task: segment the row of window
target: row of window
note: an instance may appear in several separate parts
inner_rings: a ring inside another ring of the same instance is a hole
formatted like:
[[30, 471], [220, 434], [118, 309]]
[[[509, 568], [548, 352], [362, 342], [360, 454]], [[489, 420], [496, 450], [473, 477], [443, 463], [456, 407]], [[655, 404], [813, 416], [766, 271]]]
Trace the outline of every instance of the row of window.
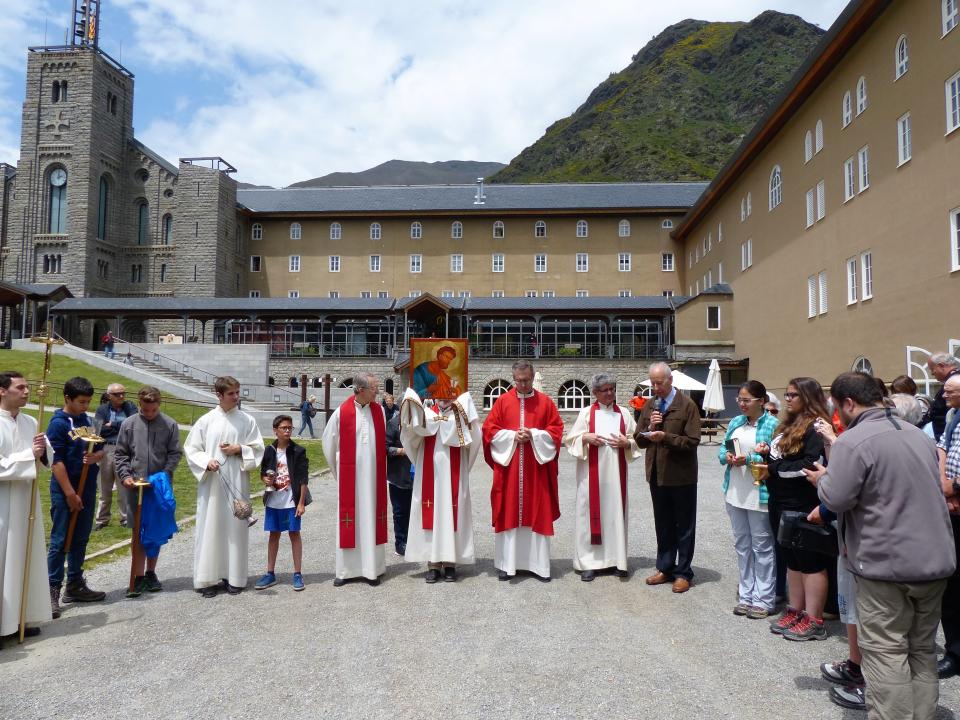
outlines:
[[[329, 228], [329, 240], [342, 240], [343, 229], [340, 222], [331, 222]], [[410, 239], [423, 239], [423, 226], [421, 222], [415, 221], [410, 224]], [[585, 238], [589, 236], [589, 225], [587, 220], [579, 220], [576, 224], [576, 237]], [[295, 240], [302, 240], [302, 225], [298, 222], [292, 222], [289, 227], [289, 238]], [[369, 225], [369, 239], [378, 240], [382, 239], [382, 225], [376, 221]], [[463, 239], [463, 222], [454, 220], [451, 224], [451, 239]], [[623, 219], [618, 224], [618, 237], [631, 237], [631, 224], [629, 220]], [[534, 223], [534, 237], [541, 238], [547, 237], [547, 225], [545, 221], [539, 220]], [[497, 220], [493, 224], [493, 238], [505, 238], [505, 222]], [[263, 239], [263, 225], [255, 222], [251, 227], [251, 237], [254, 241]], [[664, 219], [661, 224], [662, 229], [672, 229], [674, 225], [672, 219]]]
[[[138, 263], [139, 264], [132, 264], [131, 269], [130, 282], [136, 284], [143, 283], [143, 265]], [[166, 263], [160, 263], [158, 276], [159, 282], [165, 282], [169, 279], [168, 266]], [[107, 268], [106, 266], [104, 270], [106, 272]]]
[[[556, 293], [552, 290], [525, 290], [522, 296], [526, 298], [556, 298]], [[440, 297], [444, 299], [461, 298], [472, 298], [472, 291], [466, 290], [457, 291], [441, 290]], [[589, 290], [579, 289], [575, 291], [575, 298], [586, 298], [590, 296]], [[617, 297], [624, 298], [632, 297], [632, 291], [628, 289], [620, 289]], [[328, 299], [340, 299], [341, 293], [337, 290], [329, 290]], [[506, 297], [504, 290], [494, 290], [490, 296], [494, 298], [502, 298]], [[300, 290], [290, 290], [287, 297], [294, 300], [300, 297]], [[261, 298], [261, 290], [249, 290], [249, 298]], [[413, 298], [422, 296], [422, 290], [410, 290], [407, 296]], [[376, 296], [379, 300], [389, 298], [389, 291], [378, 291]], [[359, 298], [368, 299], [374, 297], [371, 291], [361, 291]], [[662, 290], [661, 297], [673, 297], [673, 290]], [[719, 329], [719, 319], [716, 327], [711, 329]]]
[[[618, 254], [617, 267], [620, 272], [632, 272], [632, 253], [622, 252]], [[505, 272], [505, 254], [495, 252], [491, 257], [491, 271], [497, 273]], [[589, 272], [589, 253], [577, 253], [575, 259], [575, 271], [581, 273]], [[419, 273], [423, 272], [423, 254], [409, 254], [409, 273]], [[450, 273], [460, 273], [464, 271], [464, 254], [450, 254]], [[546, 254], [535, 254], [534, 259], [534, 272], [545, 273], [548, 267], [548, 258]], [[675, 268], [673, 253], [661, 253], [661, 271], [672, 272]], [[328, 272], [341, 272], [342, 262], [342, 255], [329, 255], [328, 260]], [[382, 265], [382, 255], [369, 255], [369, 272], [380, 272]], [[301, 255], [292, 255], [288, 257], [288, 272], [299, 272], [301, 268]], [[259, 255], [251, 255], [250, 260], [250, 272], [261, 272], [263, 268], [263, 258]]]
[[[872, 252], [864, 251], [857, 256], [851, 257], [845, 263], [847, 283], [847, 305], [852, 305], [861, 301], [870, 300], [873, 296], [873, 281]], [[817, 273], [809, 276], [807, 281], [808, 301], [808, 318], [813, 318], [827, 313], [829, 308], [827, 270], [822, 270]]]

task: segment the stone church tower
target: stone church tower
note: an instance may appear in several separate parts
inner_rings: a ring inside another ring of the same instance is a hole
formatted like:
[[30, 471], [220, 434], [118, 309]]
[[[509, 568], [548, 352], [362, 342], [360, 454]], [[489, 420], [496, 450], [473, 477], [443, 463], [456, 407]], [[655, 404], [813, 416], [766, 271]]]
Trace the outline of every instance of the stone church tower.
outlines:
[[[0, 255], [0, 278], [13, 283], [64, 283], [75, 296], [137, 297], [245, 295], [245, 232], [236, 209], [236, 182], [228, 175], [235, 170], [220, 158], [183, 159], [175, 166], [135, 139], [133, 126], [134, 74], [99, 48], [101, 0], [73, 1], [73, 29], [70, 45], [29, 48], [22, 120], [20, 159], [14, 176], [0, 178], [10, 187], [0, 207], [5, 220]], [[167, 329], [164, 323], [148, 328], [138, 323], [112, 328], [123, 338], [141, 342]], [[84, 329], [85, 343], [92, 343], [108, 325], [102, 322]]]

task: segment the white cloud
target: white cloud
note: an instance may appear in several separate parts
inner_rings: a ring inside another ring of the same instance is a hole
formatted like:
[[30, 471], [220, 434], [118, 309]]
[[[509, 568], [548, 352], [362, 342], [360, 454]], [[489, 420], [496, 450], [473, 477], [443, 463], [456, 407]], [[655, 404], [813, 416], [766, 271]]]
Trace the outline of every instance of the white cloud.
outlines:
[[[722, 16], [712, 0], [689, 0], [680, 7], [627, 0], [586, 3], [581, 0], [487, 0], [481, 4], [466, 4], [459, 0], [411, 0], [407, 2], [271, 0], [270, 4], [245, 0], [111, 0], [111, 12], [131, 28], [123, 36], [124, 64], [177, 87], [172, 115], [138, 120], [137, 137], [169, 158], [218, 153], [240, 169], [239, 179], [281, 185], [338, 170], [360, 170], [393, 158], [424, 160], [469, 159], [507, 161], [536, 140], [548, 125], [573, 111], [602, 79], [630, 63], [630, 57], [663, 28], [686, 17], [748, 21], [771, 4], [758, 0], [724, 3]], [[805, 4], [806, 19], [828, 26], [843, 6], [842, 0], [815, 0]], [[104, 24], [101, 43], [109, 52], [119, 41]], [[204, 93], [192, 93], [195, 77], [205, 78]], [[139, 74], [138, 97], [151, 92]], [[783, 0], [772, 5], [790, 13], [792, 4]], [[211, 96], [210, 84], [223, 88]]]

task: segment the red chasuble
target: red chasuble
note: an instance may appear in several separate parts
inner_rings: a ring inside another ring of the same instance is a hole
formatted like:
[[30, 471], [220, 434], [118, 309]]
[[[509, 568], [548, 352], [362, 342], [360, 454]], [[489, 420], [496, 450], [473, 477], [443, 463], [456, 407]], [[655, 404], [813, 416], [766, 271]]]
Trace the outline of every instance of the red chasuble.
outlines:
[[[529, 527], [537, 534], [553, 536], [553, 522], [560, 517], [559, 498], [557, 476], [558, 468], [556, 455], [543, 466], [536, 461], [531, 444], [527, 444], [523, 453], [522, 503], [520, 476], [521, 450], [517, 447], [508, 466], [499, 465], [493, 460], [490, 450], [490, 443], [499, 430], [518, 430], [520, 426], [520, 401], [514, 388], [498, 398], [483, 425], [483, 443], [485, 460], [493, 470], [493, 482], [491, 491], [492, 523], [496, 533], [521, 527]], [[559, 452], [563, 431], [563, 424], [556, 406], [548, 396], [534, 390], [534, 395], [525, 399], [525, 427], [549, 432]]]
[[[356, 545], [355, 533], [356, 525], [356, 407], [354, 398], [350, 398], [340, 406], [339, 425], [339, 495], [338, 520], [340, 524], [339, 545], [340, 549], [354, 549]], [[387, 543], [387, 525], [386, 502], [387, 493], [386, 470], [386, 447], [384, 414], [377, 404], [372, 404], [371, 414], [376, 452], [376, 545]]]
[[[591, 445], [588, 450], [589, 507], [591, 534], [591, 544], [596, 545], [602, 544], [601, 533], [601, 520], [599, 474], [599, 448]], [[619, 473], [622, 505], [626, 514], [627, 470], [627, 464], [625, 450], [621, 448], [618, 451]], [[600, 404], [596, 402], [591, 405], [590, 411], [588, 433], [596, 433], [596, 413]], [[619, 431], [621, 435], [625, 434], [625, 423], [622, 412], [615, 406], [620, 417], [620, 426]]]

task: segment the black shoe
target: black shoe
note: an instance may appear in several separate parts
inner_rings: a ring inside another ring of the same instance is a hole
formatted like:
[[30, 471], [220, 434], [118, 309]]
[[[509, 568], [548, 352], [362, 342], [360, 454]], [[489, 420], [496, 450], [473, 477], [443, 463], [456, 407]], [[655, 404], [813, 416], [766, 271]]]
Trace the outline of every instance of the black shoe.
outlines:
[[615, 569], [615, 574], [618, 578], [623, 579], [627, 579], [629, 576], [629, 571], [625, 570]]
[[395, 554], [401, 557], [405, 555], [405, 544], [396, 543], [395, 546]]
[[226, 587], [227, 593], [231, 595], [239, 595], [243, 591], [243, 587], [234, 586], [228, 583]]
[[89, 588], [86, 583], [85, 578], [82, 577], [77, 580], [72, 581], [67, 584], [63, 595], [62, 602], [67, 603], [99, 602], [105, 600], [105, 592], [94, 591]]
[[97, 522], [94, 527], [94, 531], [98, 531], [108, 526], [109, 522]]
[[596, 572], [592, 570], [581, 571], [581, 578], [580, 576], [581, 581], [586, 582], [592, 582], [596, 576]]
[[335, 578], [333, 581], [333, 586], [336, 587], [341, 587], [346, 584], [346, 580], [342, 578]]
[[837, 705], [846, 708], [866, 711], [864, 686], [834, 686], [830, 688], [829, 695], [830, 700]]
[[543, 583], [547, 583], [551, 582], [551, 578], [550, 576], [544, 577], [538, 575], [534, 573], [534, 577]]
[[213, 598], [218, 594], [219, 586], [207, 586], [209, 587], [202, 588], [200, 592], [203, 598]]
[[456, 571], [455, 567], [446, 567], [444, 570], [444, 577], [443, 575], [444, 582], [448, 582], [451, 583], [456, 581]]
[[380, 579], [378, 576], [378, 578], [370, 580], [370, 579], [367, 580], [367, 584], [372, 587], [376, 587], [380, 585]]
[[162, 590], [162, 585], [154, 571], [146, 571], [145, 575], [146, 589], [149, 592], [158, 592]]
[[425, 579], [426, 584], [433, 584], [437, 582], [440, 578], [440, 570], [436, 569], [429, 569], [426, 574]]
[[949, 654], [945, 654], [944, 657], [937, 662], [937, 673], [940, 680], [947, 679], [957, 675], [960, 671], [960, 664], [957, 659], [957, 658]]
[[500, 570], [498, 573], [498, 580], [501, 581], [508, 581], [510, 580], [510, 576], [506, 571]]

